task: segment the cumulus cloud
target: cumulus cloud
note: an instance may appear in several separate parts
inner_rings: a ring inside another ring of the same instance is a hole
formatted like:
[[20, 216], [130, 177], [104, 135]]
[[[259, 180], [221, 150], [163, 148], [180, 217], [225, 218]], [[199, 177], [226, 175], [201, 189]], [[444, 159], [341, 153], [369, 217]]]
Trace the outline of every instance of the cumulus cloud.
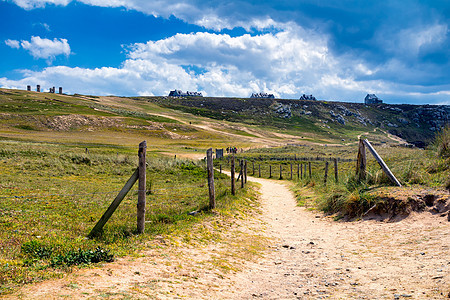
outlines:
[[258, 7], [245, 2], [222, 2], [212, 3], [208, 1], [186, 0], [182, 1], [176, 0], [159, 0], [155, 1], [139, 0], [39, 0], [11, 0], [17, 5], [27, 10], [44, 7], [48, 5], [60, 5], [65, 6], [72, 2], [80, 2], [87, 5], [105, 7], [123, 7], [130, 10], [135, 10], [150, 15], [167, 18], [174, 16], [189, 23], [198, 25], [206, 28], [215, 30], [230, 29], [237, 27], [242, 27], [246, 29], [254, 28], [259, 29], [263, 26], [271, 26], [270, 22], [267, 22], [258, 16], [251, 16], [246, 13], [234, 13], [244, 11], [255, 13]]
[[67, 4], [71, 2], [71, 0], [13, 0], [14, 3], [19, 6], [23, 8], [28, 10], [32, 9], [45, 7], [45, 6], [49, 4], [66, 6]]
[[19, 49], [21, 47], [29, 52], [33, 57], [37, 59], [41, 58], [50, 61], [54, 60], [56, 56], [61, 55], [69, 56], [71, 53], [70, 45], [66, 39], [59, 39], [55, 38], [52, 40], [44, 38], [37, 36], [32, 36], [30, 41], [23, 40], [19, 42], [20, 41], [14, 40], [6, 40], [5, 43], [9, 46], [13, 48]]
[[5, 40], [5, 44], [12, 48], [19, 49], [20, 47], [20, 45], [19, 41], [15, 40], [13, 40], [7, 39], [9, 40]]
[[[99, 94], [138, 95], [166, 95], [171, 89], [196, 90], [210, 96], [234, 96], [247, 97], [253, 92], [272, 92], [278, 97], [289, 98], [296, 98], [305, 93], [312, 93], [321, 99], [331, 95], [335, 99], [343, 95], [350, 97], [342, 100], [353, 100], [369, 88], [374, 89], [374, 83], [358, 81], [350, 75], [357, 71], [348, 71], [353, 68], [367, 72], [368, 67], [361, 60], [354, 67], [340, 61], [329, 52], [326, 39], [293, 24], [284, 24], [285, 30], [275, 33], [268, 33], [253, 36], [249, 34], [233, 37], [227, 34], [207, 33], [178, 34], [161, 40], [132, 44], [127, 47], [127, 58], [120, 68], [102, 68], [90, 69], [59, 67], [50, 67], [41, 72], [25, 72], [24, 77], [31, 82], [51, 82], [58, 79], [57, 84], [67, 86], [66, 90], [75, 92]], [[11, 86], [13, 82], [4, 80], [0, 84]]]

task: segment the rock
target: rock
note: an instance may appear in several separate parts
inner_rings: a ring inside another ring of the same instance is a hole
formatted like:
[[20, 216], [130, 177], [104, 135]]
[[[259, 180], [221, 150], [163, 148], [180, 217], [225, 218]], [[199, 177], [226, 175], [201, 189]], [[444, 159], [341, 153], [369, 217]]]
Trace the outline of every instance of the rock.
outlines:
[[346, 123], [346, 121], [343, 116], [339, 114], [336, 119], [337, 122], [343, 125], [347, 124]]

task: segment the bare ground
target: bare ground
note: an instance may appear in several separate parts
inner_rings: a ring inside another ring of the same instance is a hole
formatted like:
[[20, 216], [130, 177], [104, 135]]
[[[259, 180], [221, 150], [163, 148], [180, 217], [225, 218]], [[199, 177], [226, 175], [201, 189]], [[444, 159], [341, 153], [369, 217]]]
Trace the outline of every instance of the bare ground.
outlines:
[[429, 213], [414, 214], [398, 222], [363, 221], [353, 222], [337, 222], [320, 214], [298, 207], [292, 194], [284, 184], [276, 181], [254, 178], [261, 186], [262, 214], [255, 218], [249, 218], [231, 226], [227, 232], [228, 242], [221, 242], [195, 247], [184, 244], [180, 246], [164, 246], [164, 240], [159, 240], [160, 246], [144, 252], [141, 257], [125, 258], [93, 269], [77, 271], [61, 279], [47, 281], [26, 287], [7, 298], [40, 299], [77, 298], [93, 299], [104, 298], [131, 299], [141, 298], [168, 299], [188, 298], [195, 299], [403, 299], [448, 299], [450, 291], [449, 277], [450, 263], [450, 222], [443, 218]]

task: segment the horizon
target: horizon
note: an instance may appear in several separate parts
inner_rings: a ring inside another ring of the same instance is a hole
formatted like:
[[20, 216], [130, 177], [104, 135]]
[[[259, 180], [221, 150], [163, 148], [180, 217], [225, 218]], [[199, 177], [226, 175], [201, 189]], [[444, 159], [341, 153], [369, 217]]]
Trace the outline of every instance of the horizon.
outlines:
[[245, 95], [262, 92], [274, 94], [277, 99], [296, 100], [304, 93], [326, 101], [361, 103], [367, 94], [375, 94], [387, 104], [450, 105], [450, 3], [443, 1], [381, 1], [374, 3], [358, 0], [332, 1], [322, 4], [311, 0], [291, 1], [233, 1], [225, 3], [192, 0], [149, 3], [142, 0], [117, 1], [89, 0], [2, 0], [0, 4], [0, 26], [5, 29], [0, 33], [0, 54], [6, 58], [0, 68], [0, 88], [26, 89], [27, 84], [35, 88], [39, 83], [44, 91], [53, 86], [62, 86], [64, 92], [92, 95], [143, 96], [168, 95], [170, 90], [177, 89], [202, 92], [205, 97], [241, 98]]
[[[206, 98], [229, 99], [245, 99], [266, 100], [264, 99], [273, 100], [303, 101], [320, 102], [343, 103], [347, 104], [376, 105], [404, 105], [427, 106], [450, 106], [450, 104], [437, 104], [423, 103], [419, 104], [411, 103], [390, 103], [383, 101], [382, 103], [374, 104], [365, 104], [363, 98], [362, 102], [342, 100], [332, 99], [303, 100], [298, 98], [251, 98], [250, 96], [246, 97], [234, 96], [202, 96], [200, 97], [191, 97], [194, 98]], [[167, 98], [173, 96], [163, 95], [132, 95], [128, 96], [120, 95], [96, 95], [75, 93], [69, 94], [63, 91], [62, 95], [69, 96], [75, 96], [79, 95], [89, 97], [123, 97], [127, 98], [144, 97]], [[59, 95], [58, 90], [53, 93], [48, 91], [43, 91], [41, 86], [41, 91], [38, 93], [47, 94], [54, 94]], [[26, 87], [25, 89], [15, 88], [0, 88], [1, 89], [6, 89], [16, 91], [23, 91], [27, 92]], [[36, 92], [32, 87], [31, 92]]]

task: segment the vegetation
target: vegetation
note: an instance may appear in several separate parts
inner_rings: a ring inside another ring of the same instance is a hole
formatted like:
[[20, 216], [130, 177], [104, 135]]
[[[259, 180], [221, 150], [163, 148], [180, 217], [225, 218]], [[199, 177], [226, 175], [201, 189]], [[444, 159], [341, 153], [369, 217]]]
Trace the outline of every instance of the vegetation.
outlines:
[[[329, 147], [311, 146], [252, 149], [236, 155], [236, 172], [239, 172], [239, 158], [248, 160], [248, 174], [258, 177], [261, 169], [261, 177], [265, 178], [280, 179], [280, 166], [283, 180], [290, 180], [295, 183], [293, 189], [297, 196], [300, 205], [316, 208], [330, 214], [335, 214], [349, 218], [360, 217], [378, 202], [382, 200], [378, 194], [393, 185], [372, 156], [367, 152], [367, 179], [359, 183], [355, 175], [357, 147], [358, 146]], [[434, 149], [423, 150], [415, 148], [391, 147], [384, 144], [376, 144], [377, 150], [391, 170], [404, 186], [404, 189], [437, 189], [448, 188], [450, 175], [450, 158], [441, 157]], [[340, 158], [338, 165], [339, 173], [337, 183], [334, 176], [334, 158]], [[225, 159], [221, 162], [216, 161], [216, 166], [222, 165], [223, 168], [230, 168], [229, 160]], [[328, 176], [326, 184], [324, 178], [326, 161], [328, 161]], [[309, 164], [311, 164], [311, 178], [309, 174]], [[442, 136], [438, 135], [437, 140], [441, 140]], [[293, 176], [291, 180], [291, 163]], [[255, 173], [252, 172], [255, 165]], [[391, 189], [389, 193], [394, 193]]]
[[158, 235], [186, 237], [197, 242], [206, 241], [215, 238], [213, 234], [204, 231], [193, 238], [192, 225], [218, 215], [222, 216], [233, 215], [248, 209], [251, 199], [249, 192], [240, 189], [237, 196], [230, 195], [229, 181], [225, 175], [216, 174], [215, 182], [217, 201], [217, 213], [208, 210], [208, 192], [204, 162], [160, 157], [156, 156], [148, 158], [148, 186], [146, 224], [145, 234], [136, 235], [136, 211], [137, 187], [131, 191], [106, 225], [102, 237], [91, 240], [85, 238], [137, 166], [137, 155], [127, 148], [119, 147], [112, 149], [108, 147], [89, 148], [87, 153], [85, 148], [63, 145], [2, 141], [0, 145], [1, 185], [0, 202], [0, 293], [6, 293], [17, 285], [56, 276], [68, 270], [73, 266], [112, 260], [114, 256], [130, 255], [149, 246], [148, 242]]
[[437, 150], [438, 154], [439, 157], [444, 158], [449, 158], [450, 156], [450, 125], [448, 125], [437, 134], [435, 139], [434, 146]]

